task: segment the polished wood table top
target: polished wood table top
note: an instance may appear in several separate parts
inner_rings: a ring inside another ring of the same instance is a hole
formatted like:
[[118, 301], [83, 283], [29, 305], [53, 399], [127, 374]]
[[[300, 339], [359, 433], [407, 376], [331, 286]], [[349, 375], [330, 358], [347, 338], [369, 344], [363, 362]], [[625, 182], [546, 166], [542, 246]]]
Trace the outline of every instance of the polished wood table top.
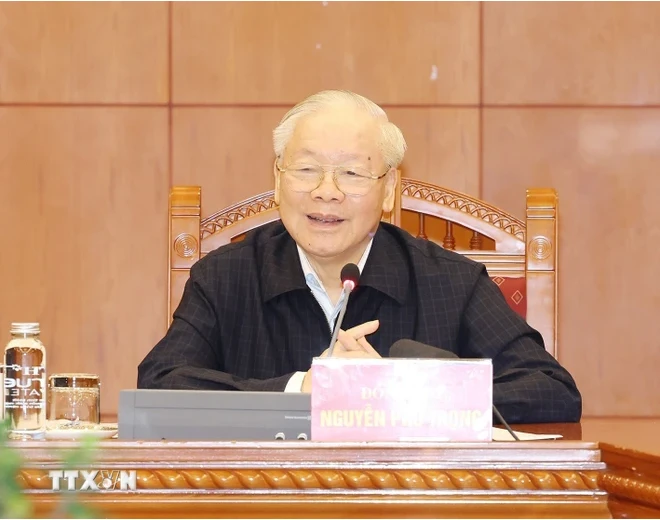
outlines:
[[[116, 490], [88, 495], [83, 499], [108, 517], [200, 517], [264, 518], [268, 517], [343, 518], [534, 517], [571, 517], [660, 518], [660, 418], [586, 418], [579, 424], [511, 425], [515, 430], [530, 433], [563, 435], [561, 440], [538, 440], [523, 442], [459, 443], [319, 443], [308, 441], [187, 443], [110, 440], [101, 442], [95, 459], [98, 467], [110, 471], [133, 469], [137, 470], [137, 491]], [[70, 442], [38, 441], [18, 443], [25, 463], [19, 481], [36, 503], [36, 516], [50, 516], [62, 498], [51, 490], [52, 481], [47, 471], [60, 466], [54, 451], [76, 445]], [[104, 422], [117, 422], [115, 417], [103, 417]]]
[[581, 440], [602, 443], [632, 449], [652, 455], [660, 456], [660, 417], [642, 418], [612, 417], [607, 418], [593, 417], [584, 417], [581, 422], [576, 424], [568, 423], [555, 424], [515, 425], [511, 427], [515, 430], [533, 433], [549, 433], [561, 434], [564, 440]]
[[660, 518], [660, 418], [592, 417], [584, 417], [579, 425], [556, 424], [520, 426], [516, 429], [533, 433], [558, 433], [564, 435], [564, 439], [581, 439], [585, 441], [598, 442], [601, 453], [601, 458], [608, 467], [599, 480], [600, 485], [608, 494], [608, 501], [611, 512], [615, 518]]
[[[105, 517], [138, 517], [293, 518], [502, 518], [610, 518], [606, 492], [598, 482], [605, 468], [597, 444], [577, 440], [514, 442], [452, 443], [422, 442], [388, 443], [339, 443], [304, 441], [233, 442], [159, 442], [114, 440], [100, 442], [91, 467], [66, 470], [62, 463], [62, 452], [77, 446], [73, 441], [30, 441], [19, 444], [24, 462], [18, 481], [35, 503], [38, 516], [52, 514], [65, 486], [82, 491], [78, 496]], [[96, 482], [94, 492], [84, 487], [88, 477]], [[58, 472], [58, 489], [53, 490], [53, 471]], [[115, 478], [122, 471], [126, 476], [123, 487]], [[125, 472], [134, 472], [134, 486], [130, 488], [131, 476]], [[101, 489], [107, 477], [110, 487]]]
[[660, 418], [588, 418], [582, 419], [582, 440], [594, 441], [628, 448], [649, 454], [660, 456]]

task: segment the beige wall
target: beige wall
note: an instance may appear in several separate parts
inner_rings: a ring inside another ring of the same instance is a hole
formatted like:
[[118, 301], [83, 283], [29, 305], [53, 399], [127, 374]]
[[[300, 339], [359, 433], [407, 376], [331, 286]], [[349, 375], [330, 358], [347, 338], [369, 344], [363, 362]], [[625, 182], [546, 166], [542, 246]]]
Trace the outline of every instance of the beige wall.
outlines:
[[271, 187], [270, 131], [287, 108], [305, 96], [323, 88], [351, 88], [382, 104], [406, 135], [409, 145], [404, 174], [471, 193], [522, 216], [526, 186], [556, 186], [561, 198], [560, 289], [560, 360], [574, 373], [583, 392], [587, 415], [660, 415], [660, 379], [655, 374], [660, 356], [660, 290], [654, 276], [659, 263], [660, 189], [660, 5], [656, 3], [324, 3], [129, 3], [0, 3], [0, 221], [3, 225], [0, 277], [0, 331], [7, 339], [10, 321], [40, 320], [49, 356], [49, 371], [94, 371], [103, 377], [104, 413], [116, 412], [118, 390], [135, 384], [137, 363], [166, 330], [167, 194], [173, 184], [198, 183], [204, 187], [204, 214]]

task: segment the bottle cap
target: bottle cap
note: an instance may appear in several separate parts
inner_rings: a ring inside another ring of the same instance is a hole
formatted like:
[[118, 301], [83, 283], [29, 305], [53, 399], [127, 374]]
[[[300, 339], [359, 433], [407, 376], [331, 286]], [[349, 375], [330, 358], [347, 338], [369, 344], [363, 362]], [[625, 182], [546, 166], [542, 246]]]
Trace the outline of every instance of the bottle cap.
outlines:
[[40, 334], [40, 323], [12, 323], [10, 331], [11, 334]]

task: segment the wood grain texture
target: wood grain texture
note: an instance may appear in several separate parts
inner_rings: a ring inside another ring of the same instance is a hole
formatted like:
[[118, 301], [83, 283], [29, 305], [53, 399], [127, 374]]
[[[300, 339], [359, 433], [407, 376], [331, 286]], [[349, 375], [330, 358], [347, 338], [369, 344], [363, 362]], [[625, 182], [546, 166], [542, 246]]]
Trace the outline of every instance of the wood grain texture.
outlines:
[[660, 110], [533, 109], [486, 109], [484, 116], [484, 175], [483, 198], [518, 215], [523, 215], [522, 195], [528, 186], [554, 186], [560, 194], [559, 303], [558, 351], [560, 360], [573, 374], [583, 395], [585, 415], [660, 415], [660, 400], [639, 397], [660, 394], [660, 383], [652, 359], [657, 359], [657, 338], [660, 334], [660, 300], [654, 283], [656, 267], [660, 262], [660, 250], [654, 246], [660, 237], [660, 211], [656, 194], [660, 191], [658, 133], [660, 126]]
[[163, 2], [8, 2], [0, 4], [0, 103], [164, 103], [168, 101], [167, 74], [167, 4]]
[[[228, 495], [203, 494], [199, 496], [143, 495], [124, 495], [119, 501], [112, 495], [96, 493], [85, 496], [85, 502], [109, 518], [153, 518], [155, 514], [160, 518], [223, 518], [304, 519], [323, 518], [327, 519], [376, 518], [406, 519], [415, 518], [479, 518], [490, 519], [531, 518], [566, 519], [585, 518], [612, 518], [603, 499], [559, 493], [548, 500], [544, 497], [514, 495], [500, 500], [460, 493], [447, 497], [408, 494], [404, 497], [394, 495], [375, 498], [369, 495], [355, 496], [348, 500], [334, 496], [316, 496], [312, 497], [295, 495], [274, 498]], [[36, 514], [40, 517], [51, 518], [62, 498], [51, 494], [44, 494], [36, 498]]]
[[603, 459], [607, 464], [607, 471], [601, 474], [599, 480], [600, 486], [607, 491], [610, 508], [615, 518], [658, 518], [660, 514], [660, 457], [625, 447], [616, 446], [606, 443], [600, 443]]
[[0, 328], [6, 335], [11, 321], [37, 321], [41, 323], [43, 340], [47, 349], [47, 372], [94, 372], [101, 376], [103, 413], [116, 411], [120, 388], [135, 388], [138, 363], [163, 332], [166, 323], [167, 273], [167, 109], [147, 108], [0, 108], [0, 220], [3, 224], [4, 251], [0, 257], [0, 284], [4, 289], [0, 301]]
[[660, 34], [657, 29], [660, 24], [660, 3], [649, 2], [485, 2], [484, 7], [484, 100], [486, 104], [514, 104], [643, 105], [660, 103]]
[[401, 166], [403, 176], [425, 181], [474, 196], [480, 195], [479, 157], [479, 111], [475, 108], [401, 108], [393, 107], [387, 109], [388, 118], [401, 129], [408, 145], [403, 164]]
[[202, 214], [203, 218], [231, 204], [274, 188], [273, 168], [274, 156], [272, 144], [272, 131], [285, 113], [285, 108], [179, 108], [173, 110], [173, 185], [203, 185]]
[[[598, 489], [599, 470], [548, 470], [541, 472], [537, 470], [523, 471], [519, 469], [494, 471], [489, 469], [407, 470], [400, 471], [383, 468], [371, 470], [317, 469], [205, 469], [183, 467], [170, 469], [160, 468], [137, 469], [137, 487], [142, 490], [221, 491], [249, 492], [254, 491], [300, 492], [333, 489], [357, 490], [371, 492], [385, 490], [408, 491], [453, 491], [472, 492], [489, 490], [515, 492], [572, 490], [577, 491], [594, 491]], [[27, 469], [20, 472], [18, 480], [24, 489], [50, 490], [49, 469]]]
[[660, 417], [583, 417], [582, 422], [582, 439], [589, 441], [600, 441], [611, 445], [622, 446], [660, 458], [660, 442]]
[[293, 104], [316, 91], [331, 88], [342, 88], [356, 91], [379, 103], [476, 103], [478, 99], [478, 4], [458, 2], [251, 2], [247, 3], [229, 2], [210, 3], [182, 2], [173, 5], [173, 102], [178, 103], [206, 103]]
[[[140, 517], [144, 515], [191, 517], [350, 518], [362, 517], [397, 518], [485, 517], [490, 518], [533, 517], [609, 518], [605, 493], [599, 488], [599, 477], [605, 468], [595, 444], [566, 441], [507, 443], [425, 443], [423, 448], [417, 443], [319, 443], [308, 441], [215, 443], [193, 442], [127, 442], [107, 441], [100, 444], [95, 466], [108, 473], [121, 469], [135, 469], [137, 491], [110, 489], [104, 493], [86, 493], [77, 496], [99, 510], [99, 516]], [[58, 468], [57, 452], [72, 447], [73, 443], [56, 442], [44, 443], [20, 443], [24, 464], [18, 481], [42, 511], [49, 511], [57, 499], [44, 466]]]

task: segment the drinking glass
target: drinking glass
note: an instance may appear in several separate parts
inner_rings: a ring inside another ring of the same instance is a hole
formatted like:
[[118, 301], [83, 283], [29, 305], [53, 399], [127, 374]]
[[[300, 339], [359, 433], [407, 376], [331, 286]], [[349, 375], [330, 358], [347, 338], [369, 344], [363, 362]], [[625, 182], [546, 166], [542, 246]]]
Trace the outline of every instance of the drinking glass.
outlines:
[[76, 424], [93, 426], [100, 423], [100, 377], [94, 374], [62, 373], [49, 376], [48, 395], [48, 421], [52, 426]]

